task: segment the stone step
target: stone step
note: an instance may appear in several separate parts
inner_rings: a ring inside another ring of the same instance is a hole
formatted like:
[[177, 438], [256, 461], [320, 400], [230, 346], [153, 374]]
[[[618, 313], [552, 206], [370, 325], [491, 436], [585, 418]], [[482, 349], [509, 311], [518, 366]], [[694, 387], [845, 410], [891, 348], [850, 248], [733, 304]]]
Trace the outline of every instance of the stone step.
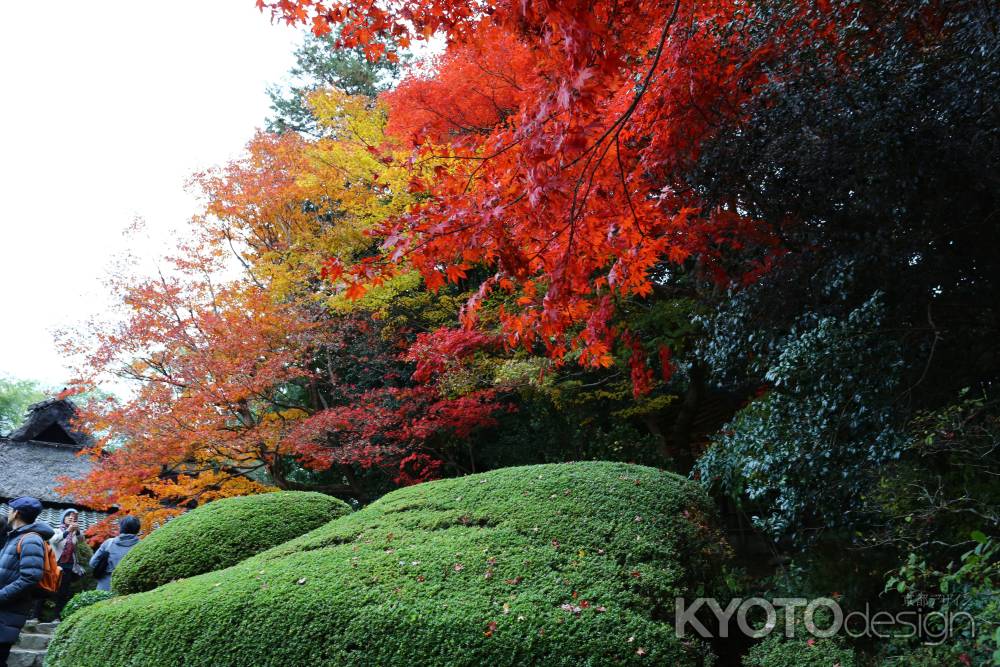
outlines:
[[13, 648], [11, 651], [7, 660], [7, 667], [43, 667], [44, 659], [46, 654], [46, 650], [35, 650], [19, 648]]
[[52, 638], [52, 634], [32, 633], [23, 631], [20, 635], [16, 647], [31, 650], [46, 650]]
[[[41, 634], [54, 634], [59, 625], [59, 621], [53, 621], [55, 622], [43, 623], [37, 623], [32, 631]], [[27, 631], [27, 624], [25, 627], [25, 631]]]

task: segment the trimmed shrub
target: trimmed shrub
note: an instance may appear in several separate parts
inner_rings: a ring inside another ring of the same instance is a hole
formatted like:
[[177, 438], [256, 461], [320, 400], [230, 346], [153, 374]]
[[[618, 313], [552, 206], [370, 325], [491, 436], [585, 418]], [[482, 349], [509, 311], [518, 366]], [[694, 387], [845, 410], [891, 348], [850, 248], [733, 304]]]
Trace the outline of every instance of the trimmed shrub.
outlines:
[[62, 612], [62, 618], [65, 619], [80, 610], [84, 608], [105, 600], [114, 597], [114, 594], [108, 591], [94, 589], [83, 591], [73, 596], [67, 603]]
[[116, 568], [112, 576], [112, 589], [116, 594], [123, 595], [150, 590], [169, 582], [225, 568], [310, 531], [350, 512], [347, 504], [333, 497], [314, 492], [277, 492], [217, 500], [177, 517], [153, 532], [129, 551]]
[[316, 665], [567, 665], [644, 664], [701, 665], [711, 650], [698, 640], [678, 640], [673, 629], [674, 597], [709, 595], [729, 550], [712, 526], [710, 501], [697, 484], [661, 470], [625, 464], [592, 462], [510, 468], [468, 477], [427, 483], [398, 490], [361, 510], [235, 566], [93, 607], [61, 624], [47, 659], [48, 667], [161, 667], [183, 663], [189, 667]]
[[748, 655], [743, 660], [744, 667], [855, 667], [856, 663], [854, 654], [839, 638], [829, 638], [809, 640], [786, 640], [778, 636], [772, 636], [751, 649]]

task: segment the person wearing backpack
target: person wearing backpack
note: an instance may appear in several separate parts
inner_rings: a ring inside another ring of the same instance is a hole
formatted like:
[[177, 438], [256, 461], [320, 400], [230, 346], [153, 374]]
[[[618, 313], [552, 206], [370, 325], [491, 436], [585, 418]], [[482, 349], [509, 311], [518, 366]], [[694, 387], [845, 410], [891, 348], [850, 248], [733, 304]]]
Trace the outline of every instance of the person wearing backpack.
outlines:
[[111, 580], [112, 574], [119, 563], [129, 550], [139, 542], [138, 533], [140, 529], [140, 521], [135, 517], [130, 515], [122, 518], [119, 523], [119, 535], [102, 543], [100, 547], [90, 560], [89, 564], [94, 576], [97, 580], [97, 590], [111, 591]]
[[7, 518], [8, 532], [0, 550], [0, 667], [5, 667], [11, 648], [17, 641], [21, 631], [34, 605], [34, 595], [46, 574], [46, 563], [47, 557], [54, 562], [54, 554], [47, 550], [47, 542], [55, 532], [46, 522], [36, 521], [42, 509], [41, 501], [30, 497], [21, 497], [9, 502], [10, 510]]

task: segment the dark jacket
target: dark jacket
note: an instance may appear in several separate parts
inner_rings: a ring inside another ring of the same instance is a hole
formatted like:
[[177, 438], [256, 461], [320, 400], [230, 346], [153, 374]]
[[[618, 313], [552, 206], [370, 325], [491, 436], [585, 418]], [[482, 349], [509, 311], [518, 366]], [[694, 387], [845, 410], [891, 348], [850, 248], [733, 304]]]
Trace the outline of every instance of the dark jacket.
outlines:
[[117, 565], [133, 546], [139, 542], [139, 536], [132, 534], [122, 534], [115, 538], [106, 540], [100, 547], [90, 560], [90, 566], [93, 570], [102, 558], [103, 554], [107, 553], [107, 565], [104, 576], [98, 579], [98, 590], [110, 591], [111, 576]]
[[[34, 605], [34, 594], [43, 574], [44, 562], [44, 541], [48, 541], [54, 533], [53, 529], [45, 522], [36, 522], [9, 532], [0, 552], [0, 643], [11, 643], [17, 640], [18, 635]], [[22, 543], [20, 556], [17, 552], [18, 543]]]

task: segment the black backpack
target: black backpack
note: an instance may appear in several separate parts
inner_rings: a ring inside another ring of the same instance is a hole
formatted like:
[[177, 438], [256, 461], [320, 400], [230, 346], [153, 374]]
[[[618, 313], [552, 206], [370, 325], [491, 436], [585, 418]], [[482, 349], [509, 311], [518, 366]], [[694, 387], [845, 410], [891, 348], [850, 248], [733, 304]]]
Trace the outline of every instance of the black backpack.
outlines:
[[[110, 550], [105, 548], [100, 548], [98, 551], [97, 558], [92, 569], [93, 576], [98, 579], [104, 577], [107, 573], [110, 555]], [[118, 538], [110, 538], [114, 540]]]

